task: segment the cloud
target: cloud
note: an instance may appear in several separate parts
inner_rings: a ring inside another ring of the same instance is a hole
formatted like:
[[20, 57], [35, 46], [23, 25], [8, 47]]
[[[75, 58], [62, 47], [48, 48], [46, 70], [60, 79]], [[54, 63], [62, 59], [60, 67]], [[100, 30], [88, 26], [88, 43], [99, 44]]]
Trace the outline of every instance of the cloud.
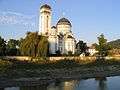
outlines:
[[31, 29], [32, 27], [32, 29], [36, 27], [37, 26], [36, 19], [35, 15], [25, 15], [20, 13], [8, 11], [9, 12], [0, 12], [0, 24], [3, 25], [20, 25], [26, 28], [27, 29]]
[[18, 16], [22, 16], [21, 17], [30, 19], [35, 17], [35, 15], [23, 15], [25, 14], [14, 12], [9, 11], [5, 12], [0, 12], [1, 14], [6, 15], [8, 14], [9, 16], [9, 14]]

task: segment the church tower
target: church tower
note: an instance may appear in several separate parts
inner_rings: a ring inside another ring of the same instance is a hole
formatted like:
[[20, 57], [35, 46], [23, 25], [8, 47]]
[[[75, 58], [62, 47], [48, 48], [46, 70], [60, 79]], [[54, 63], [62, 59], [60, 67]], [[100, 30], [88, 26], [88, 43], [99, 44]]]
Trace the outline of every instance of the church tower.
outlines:
[[51, 11], [52, 11], [50, 6], [46, 4], [42, 6], [41, 6], [40, 10], [39, 21], [39, 34], [45, 35], [45, 36], [49, 35], [49, 33], [51, 29]]

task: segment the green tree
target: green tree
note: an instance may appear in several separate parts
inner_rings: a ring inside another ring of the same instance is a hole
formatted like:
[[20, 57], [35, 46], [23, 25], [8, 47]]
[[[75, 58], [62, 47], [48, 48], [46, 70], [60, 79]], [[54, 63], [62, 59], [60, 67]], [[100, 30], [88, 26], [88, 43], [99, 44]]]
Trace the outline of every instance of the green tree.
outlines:
[[38, 36], [38, 32], [31, 32], [27, 33], [27, 35], [24, 40], [23, 38], [20, 45], [20, 50], [22, 55], [25, 55], [35, 57], [46, 57], [47, 55], [48, 48], [48, 44], [47, 37], [46, 37], [39, 35]]
[[11, 39], [9, 39], [8, 43], [7, 41], [6, 50], [6, 54], [11, 56], [16, 55], [20, 54], [19, 53], [19, 40]]
[[80, 41], [76, 44], [77, 51], [76, 54], [78, 55], [83, 54], [81, 53], [87, 54], [87, 50], [88, 50], [87, 44], [82, 41], [78, 40]]
[[72, 56], [72, 54], [73, 56], [72, 51], [68, 51], [68, 56]]
[[108, 50], [110, 50], [110, 47], [107, 43], [107, 38], [106, 40], [103, 34], [101, 34], [98, 38], [98, 44], [96, 44], [96, 50], [100, 51], [99, 52], [98, 54], [102, 57], [109, 55], [108, 54]]
[[3, 56], [7, 53], [5, 53], [6, 49], [6, 42], [0, 35], [0, 56]]

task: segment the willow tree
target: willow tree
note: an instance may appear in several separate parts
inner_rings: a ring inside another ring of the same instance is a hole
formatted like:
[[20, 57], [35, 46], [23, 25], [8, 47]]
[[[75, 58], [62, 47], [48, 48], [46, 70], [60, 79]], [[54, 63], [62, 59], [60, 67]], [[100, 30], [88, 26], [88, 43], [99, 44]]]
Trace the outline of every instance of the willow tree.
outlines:
[[38, 43], [37, 56], [40, 57], [44, 57], [48, 55], [48, 42], [47, 37], [41, 36], [40, 39], [40, 43]]
[[26, 39], [23, 39], [20, 45], [20, 50], [22, 55], [25, 55], [35, 57], [39, 57], [37, 56], [42, 57], [46, 57], [47, 56], [48, 44], [47, 38], [43, 36], [37, 34], [39, 33], [35, 32], [34, 33], [32, 32], [28, 32], [26, 37], [24, 38]]

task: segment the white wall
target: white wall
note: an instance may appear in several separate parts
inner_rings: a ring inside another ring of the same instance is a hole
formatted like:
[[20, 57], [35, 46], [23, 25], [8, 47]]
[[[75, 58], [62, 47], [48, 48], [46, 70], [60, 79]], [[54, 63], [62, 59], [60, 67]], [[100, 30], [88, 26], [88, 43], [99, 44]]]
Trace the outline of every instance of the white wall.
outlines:
[[73, 38], [69, 38], [65, 39], [65, 42], [64, 53], [67, 53], [67, 55], [69, 51], [72, 51], [73, 55], [75, 52], [75, 42]]
[[99, 51], [97, 51], [94, 49], [88, 49], [88, 53], [89, 52], [91, 56], [98, 52]]
[[49, 40], [48, 38], [49, 44], [49, 52], [52, 54], [56, 54], [56, 49], [57, 47], [56, 46], [57, 42], [56, 44], [57, 41], [55, 36], [49, 36]]

